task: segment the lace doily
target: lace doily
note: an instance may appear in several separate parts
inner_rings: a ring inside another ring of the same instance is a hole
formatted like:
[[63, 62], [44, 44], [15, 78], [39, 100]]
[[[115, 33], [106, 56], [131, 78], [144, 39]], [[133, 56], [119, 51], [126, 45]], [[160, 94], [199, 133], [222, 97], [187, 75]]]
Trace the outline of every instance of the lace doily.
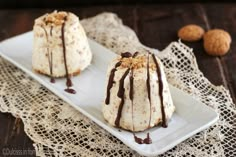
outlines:
[[[8, 62], [0, 58], [0, 111], [5, 112], [10, 112], [15, 116], [21, 118], [24, 124], [25, 131], [30, 138], [34, 141], [34, 146], [36, 150], [36, 155], [44, 157], [59, 156], [139, 156], [137, 153], [129, 148], [116, 138], [109, 133], [98, 126], [79, 112], [63, 101], [37, 82], [29, 77], [23, 72]], [[206, 79], [198, 68], [196, 60], [192, 50], [180, 42], [173, 42], [164, 50], [158, 54], [165, 66], [165, 70], [169, 83], [187, 92], [197, 99], [216, 110], [220, 118], [216, 124], [208, 129], [188, 139], [162, 155], [160, 155], [165, 157], [190, 156], [204, 157], [211, 156], [236, 156], [236, 109], [231, 99], [229, 92], [222, 86], [214, 86]], [[129, 28], [123, 25], [121, 21], [115, 14], [109, 13], [103, 13], [91, 18], [82, 20], [82, 24], [87, 32], [87, 35], [117, 53], [128, 51], [134, 52], [137, 51], [142, 52], [151, 51], [156, 53], [156, 50], [146, 47], [140, 43], [135, 33]]]

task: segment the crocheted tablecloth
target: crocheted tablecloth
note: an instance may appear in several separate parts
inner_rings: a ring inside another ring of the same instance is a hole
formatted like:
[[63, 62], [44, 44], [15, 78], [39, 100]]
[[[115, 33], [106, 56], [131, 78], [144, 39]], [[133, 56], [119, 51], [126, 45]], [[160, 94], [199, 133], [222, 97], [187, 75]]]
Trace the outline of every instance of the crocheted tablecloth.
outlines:
[[[138, 156], [138, 154], [109, 133], [101, 128], [89, 119], [66, 103], [43, 86], [31, 78], [26, 74], [4, 59], [0, 58], [0, 111], [12, 113], [13, 115], [22, 119], [26, 133], [34, 142], [34, 146], [36, 150], [36, 155], [44, 157], [55, 156]], [[172, 149], [161, 155], [166, 157], [189, 156], [205, 157], [210, 156], [236, 156], [236, 110], [229, 93], [223, 86], [214, 86], [205, 78], [199, 69], [194, 55], [191, 49], [180, 42], [173, 42], [165, 49], [157, 54], [162, 61], [165, 67], [165, 72], [169, 83], [182, 90], [188, 93], [205, 104], [213, 108], [219, 115], [219, 121], [213, 126], [203, 132], [199, 133], [179, 144]], [[109, 13], [103, 13], [94, 17], [82, 20], [81, 22], [88, 36], [118, 54], [125, 51], [146, 53], [148, 50], [154, 53], [158, 52], [141, 44], [133, 30], [123, 25], [122, 21], [115, 14]]]

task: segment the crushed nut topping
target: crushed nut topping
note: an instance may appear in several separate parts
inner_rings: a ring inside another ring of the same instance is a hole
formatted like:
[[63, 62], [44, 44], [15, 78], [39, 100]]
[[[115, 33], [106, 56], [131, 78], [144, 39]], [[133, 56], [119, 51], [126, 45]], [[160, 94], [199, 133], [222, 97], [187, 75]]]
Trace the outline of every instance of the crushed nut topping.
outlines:
[[[124, 68], [129, 68], [138, 69], [143, 68], [147, 66], [147, 56], [145, 55], [141, 55], [139, 56], [138, 56], [134, 58], [131, 57], [127, 58], [120, 58], [121, 62], [121, 67]], [[149, 65], [150, 69], [155, 70], [155, 68], [156, 68], [154, 63], [150, 60], [150, 61]]]
[[65, 18], [67, 15], [67, 13], [65, 12], [60, 12], [54, 11], [54, 12], [47, 15], [46, 16], [44, 19], [45, 23], [55, 24], [56, 25], [60, 25], [64, 23], [65, 19]]

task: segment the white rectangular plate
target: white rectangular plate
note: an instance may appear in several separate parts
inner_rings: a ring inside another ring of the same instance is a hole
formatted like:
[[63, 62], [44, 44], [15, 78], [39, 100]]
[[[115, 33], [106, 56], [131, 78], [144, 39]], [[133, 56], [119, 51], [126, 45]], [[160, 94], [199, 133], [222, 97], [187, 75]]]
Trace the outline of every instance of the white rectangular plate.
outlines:
[[[160, 154], [170, 149], [179, 143], [210, 126], [217, 121], [218, 117], [217, 113], [207, 106], [197, 101], [185, 93], [170, 85], [170, 89], [176, 110], [167, 128], [156, 127], [149, 130], [153, 143], [148, 145], [144, 144], [140, 145], [135, 142], [132, 133], [125, 131], [118, 132], [118, 129], [107, 124], [104, 120], [101, 109], [101, 105], [104, 98], [104, 92], [106, 87], [105, 80], [108, 63], [117, 56], [114, 53], [95, 42], [89, 39], [89, 43], [93, 54], [92, 64], [84, 71], [80, 75], [73, 78], [74, 88], [77, 92], [75, 95], [64, 92], [65, 86], [65, 79], [57, 79], [55, 84], [50, 83], [49, 78], [43, 75], [33, 72], [31, 66], [32, 48], [33, 36], [32, 31], [24, 34], [11, 38], [0, 43], [0, 53], [2, 57], [8, 60], [28, 74], [78, 110], [102, 127], [118, 138], [131, 148], [143, 155], [152, 156]], [[145, 137], [147, 132], [142, 132], [137, 134], [140, 137]]]

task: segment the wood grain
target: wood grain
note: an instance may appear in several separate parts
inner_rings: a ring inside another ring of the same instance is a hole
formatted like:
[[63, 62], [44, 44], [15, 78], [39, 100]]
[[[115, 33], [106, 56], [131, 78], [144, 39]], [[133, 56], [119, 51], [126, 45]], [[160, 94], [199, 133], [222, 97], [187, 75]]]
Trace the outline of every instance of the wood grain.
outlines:
[[[69, 8], [57, 9], [60, 10], [65, 10], [73, 12], [80, 16], [80, 18], [84, 18], [92, 16], [104, 11], [108, 11], [116, 13], [122, 18], [124, 23], [135, 30], [141, 42], [146, 45], [161, 50], [167, 46], [171, 41], [178, 40], [177, 35], [177, 30], [181, 27], [186, 24], [194, 23], [200, 25], [205, 29], [212, 28], [221, 28], [227, 30], [231, 35], [233, 40], [230, 51], [226, 56], [220, 57], [212, 57], [207, 55], [204, 51], [201, 41], [194, 43], [185, 43], [193, 48], [201, 71], [214, 85], [223, 85], [230, 90], [231, 95], [235, 103], [236, 83], [236, 45], [234, 41], [236, 37], [236, 4], [222, 4], [181, 4], [171, 5], [167, 4], [131, 5], [114, 5], [84, 6], [73, 8]], [[49, 9], [5, 10], [0, 10], [0, 37], [1, 40], [23, 33], [32, 29], [33, 23], [35, 18], [47, 12], [52, 12], [54, 8]], [[24, 126], [20, 119], [16, 119], [8, 113], [0, 113], [0, 157], [3, 148], [24, 149], [28, 149], [33, 150], [32, 142], [24, 132]], [[34, 154], [28, 156], [36, 156]]]

